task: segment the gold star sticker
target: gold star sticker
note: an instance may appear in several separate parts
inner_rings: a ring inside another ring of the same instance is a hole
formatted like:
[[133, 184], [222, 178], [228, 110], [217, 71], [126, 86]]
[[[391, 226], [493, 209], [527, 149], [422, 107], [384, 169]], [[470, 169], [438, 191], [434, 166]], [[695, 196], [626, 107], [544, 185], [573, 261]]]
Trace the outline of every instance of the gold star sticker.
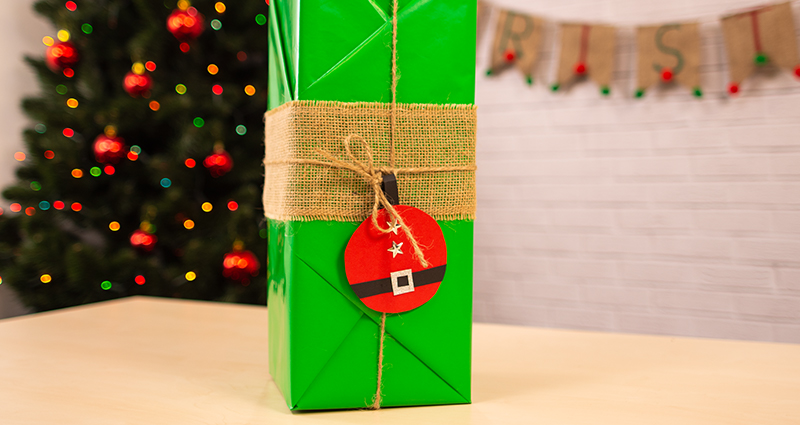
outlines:
[[398, 230], [401, 227], [397, 220], [395, 220], [394, 223], [386, 222], [390, 227], [391, 228], [390, 231], [394, 233], [396, 235], [398, 234]]
[[400, 250], [403, 244], [402, 242], [398, 244], [396, 242], [392, 241], [392, 248], [388, 249], [387, 251], [391, 252], [393, 254], [393, 258], [395, 258], [397, 254], [402, 254], [404, 253]]

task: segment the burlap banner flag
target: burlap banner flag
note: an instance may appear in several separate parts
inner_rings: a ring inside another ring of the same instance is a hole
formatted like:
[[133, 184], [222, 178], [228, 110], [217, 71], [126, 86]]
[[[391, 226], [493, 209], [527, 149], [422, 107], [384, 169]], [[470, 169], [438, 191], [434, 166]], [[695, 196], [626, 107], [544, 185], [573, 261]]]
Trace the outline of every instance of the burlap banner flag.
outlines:
[[606, 95], [610, 93], [610, 84], [613, 72], [616, 28], [610, 26], [566, 23], [561, 25], [561, 50], [556, 81], [552, 87], [554, 91], [561, 89], [585, 77], [596, 82], [600, 86], [602, 94]]
[[728, 57], [730, 81], [729, 92], [733, 95], [739, 91], [739, 84], [760, 67], [769, 66], [794, 70], [795, 74], [800, 76], [800, 71], [795, 29], [791, 5], [789, 2], [780, 4], [766, 6], [738, 14], [727, 16], [722, 19], [722, 28]]
[[491, 14], [492, 9], [490, 4], [482, 0], [478, 0], [477, 4], [476, 19], [476, 24], [477, 28], [476, 33], [476, 45], [481, 41], [483, 36], [488, 26], [489, 18]]
[[532, 84], [535, 65], [539, 55], [542, 42], [544, 26], [544, 20], [535, 16], [521, 14], [505, 10], [500, 10], [491, 53], [490, 67], [486, 74], [491, 75], [511, 66], [515, 67], [526, 76], [528, 84]]
[[675, 23], [663, 25], [639, 27], [637, 31], [638, 64], [636, 97], [640, 97], [644, 94], [645, 90], [658, 83], [668, 84], [675, 83], [680, 84], [692, 90], [697, 97], [703, 96], [700, 84], [700, 44], [699, 25], [695, 23]]

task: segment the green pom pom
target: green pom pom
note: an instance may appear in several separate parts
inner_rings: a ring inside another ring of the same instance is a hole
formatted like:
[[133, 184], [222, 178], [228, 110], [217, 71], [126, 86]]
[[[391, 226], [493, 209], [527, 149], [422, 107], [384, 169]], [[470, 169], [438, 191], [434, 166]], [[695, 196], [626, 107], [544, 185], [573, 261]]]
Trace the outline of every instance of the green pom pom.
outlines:
[[644, 89], [640, 89], [642, 88], [636, 90], [635, 95], [636, 98], [639, 98], [643, 97], [644, 93], [645, 93]]
[[557, 83], [556, 83], [551, 86], [551, 90], [554, 92], [558, 91], [560, 89], [560, 85]]
[[532, 75], [531, 77], [530, 75], [526, 77], [526, 81], [528, 85], [532, 85], [533, 84], [533, 80]]
[[602, 86], [600, 90], [602, 95], [607, 96], [610, 94], [610, 88], [607, 86]]
[[487, 69], [486, 73], [484, 73], [488, 76], [491, 76], [493, 73], [492, 69]]
[[754, 59], [755, 64], [759, 66], [766, 64], [768, 60], [767, 56], [763, 53], [757, 53]]
[[703, 93], [700, 87], [695, 87], [693, 90], [693, 92], [694, 96], [699, 98], [703, 96]]

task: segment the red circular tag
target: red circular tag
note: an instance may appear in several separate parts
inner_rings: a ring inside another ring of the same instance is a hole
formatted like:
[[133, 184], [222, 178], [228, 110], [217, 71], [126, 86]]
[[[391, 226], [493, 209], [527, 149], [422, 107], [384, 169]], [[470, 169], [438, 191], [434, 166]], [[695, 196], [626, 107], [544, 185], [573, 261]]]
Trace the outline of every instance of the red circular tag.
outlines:
[[374, 227], [370, 216], [354, 232], [345, 250], [345, 270], [348, 281], [356, 294], [370, 309], [387, 313], [398, 313], [408, 311], [423, 305], [435, 295], [444, 276], [446, 265], [446, 244], [441, 230], [437, 222], [422, 210], [410, 206], [398, 205], [393, 207], [411, 231], [429, 264], [425, 268], [414, 254], [414, 250], [406, 234], [399, 225], [390, 219], [386, 210], [379, 210], [377, 217], [379, 225], [394, 228], [389, 233], [383, 233]]

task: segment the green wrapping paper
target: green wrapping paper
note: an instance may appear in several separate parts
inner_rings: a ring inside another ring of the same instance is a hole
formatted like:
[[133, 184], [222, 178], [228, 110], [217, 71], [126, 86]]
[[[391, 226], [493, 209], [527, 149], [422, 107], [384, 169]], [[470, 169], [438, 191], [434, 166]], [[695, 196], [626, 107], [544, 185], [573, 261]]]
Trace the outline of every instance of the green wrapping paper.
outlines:
[[[269, 220], [268, 284], [270, 373], [292, 410], [363, 408], [371, 406], [376, 390], [381, 313], [369, 309], [354, 295], [344, 272], [344, 251], [350, 237], [361, 222]], [[327, 100], [349, 102], [391, 102], [391, 5], [389, 0], [280, 0], [270, 2], [269, 57], [269, 109], [294, 100]], [[439, 221], [447, 246], [447, 272], [436, 295], [426, 304], [409, 312], [387, 315], [382, 382], [382, 407], [466, 403], [470, 403], [473, 225], [471, 220]], [[474, 103], [476, 2], [457, 0], [400, 0], [398, 16], [398, 103]]]

